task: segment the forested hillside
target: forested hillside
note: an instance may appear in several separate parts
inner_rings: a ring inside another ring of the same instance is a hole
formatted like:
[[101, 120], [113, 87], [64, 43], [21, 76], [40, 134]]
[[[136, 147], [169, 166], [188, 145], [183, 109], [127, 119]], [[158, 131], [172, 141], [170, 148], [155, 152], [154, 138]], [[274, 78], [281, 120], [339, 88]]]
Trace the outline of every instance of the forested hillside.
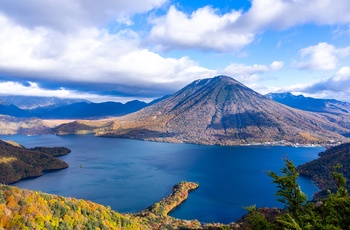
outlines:
[[63, 169], [68, 167], [68, 164], [54, 157], [59, 156], [67, 154], [71, 151], [67, 148], [61, 147], [48, 148], [44, 147], [39, 147], [31, 149], [24, 148], [24, 147], [16, 143], [12, 142], [7, 142], [0, 140], [0, 183], [4, 183], [7, 184], [12, 183], [24, 178], [41, 176], [44, 171]]
[[[343, 173], [344, 177], [350, 182], [350, 143], [346, 143], [341, 145], [330, 148], [325, 151], [320, 153], [320, 158], [299, 166], [299, 172], [303, 175], [310, 176], [318, 185], [323, 190], [322, 194], [324, 195], [326, 194], [326, 190], [330, 189], [335, 191], [336, 187], [336, 184], [332, 178], [330, 172], [333, 170], [332, 167], [340, 163], [342, 166], [339, 170]], [[350, 183], [347, 183], [346, 187], [349, 191], [350, 187]]]

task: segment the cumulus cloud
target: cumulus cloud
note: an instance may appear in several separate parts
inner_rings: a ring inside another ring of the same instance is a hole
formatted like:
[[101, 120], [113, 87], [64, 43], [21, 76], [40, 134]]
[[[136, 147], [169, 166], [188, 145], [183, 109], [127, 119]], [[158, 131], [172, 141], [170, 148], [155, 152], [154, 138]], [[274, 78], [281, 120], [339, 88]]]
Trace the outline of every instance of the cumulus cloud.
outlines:
[[334, 46], [327, 43], [323, 42], [314, 46], [310, 46], [306, 48], [300, 49], [299, 53], [301, 61], [294, 63], [296, 67], [301, 69], [318, 70], [330, 70], [335, 69], [338, 65], [340, 57], [341, 59], [350, 55], [350, 46], [348, 47], [338, 49]]
[[251, 7], [247, 12], [234, 11], [224, 14], [220, 14], [219, 10], [208, 7], [201, 8], [189, 14], [180, 11], [173, 6], [170, 7], [166, 15], [154, 18], [151, 22], [153, 26], [149, 37], [151, 41], [157, 44], [159, 48], [170, 50], [171, 49], [177, 49], [194, 48], [204, 50], [212, 50], [222, 52], [229, 52], [237, 50], [249, 44], [253, 41], [257, 34], [270, 29], [283, 30], [291, 27], [308, 23], [315, 23], [321, 25], [346, 24], [350, 22], [350, 2], [347, 0], [340, 0], [336, 1], [328, 0], [263, 0], [252, 0]]
[[0, 27], [2, 31], [0, 35], [0, 74], [4, 76], [15, 77], [27, 80], [36, 81], [40, 80], [50, 82], [76, 83], [77, 88], [79, 82], [83, 85], [90, 84], [98, 89], [100, 83], [103, 88], [107, 83], [110, 91], [126, 91], [121, 93], [141, 92], [136, 88], [151, 88], [158, 89], [165, 93], [196, 79], [204, 77], [211, 77], [215, 71], [201, 67], [188, 57], [174, 58], [166, 58], [139, 45], [140, 41], [138, 34], [129, 29], [120, 31], [115, 34], [111, 34], [107, 31], [90, 27], [85, 27], [70, 33], [65, 33], [44, 27], [27, 28], [17, 24], [4, 16], [0, 14]]
[[268, 65], [260, 65], [256, 64], [252, 65], [239, 64], [235, 63], [231, 64], [228, 66], [223, 70], [223, 74], [229, 75], [243, 82], [244, 83], [251, 83], [260, 80], [261, 77], [259, 75], [267, 72], [274, 71], [281, 69], [284, 65], [284, 63], [280, 61], [275, 61]]
[[213, 49], [221, 51], [228, 51], [239, 48], [248, 44], [253, 41], [254, 35], [251, 33], [235, 33], [227, 30], [227, 25], [235, 23], [240, 16], [241, 18], [241, 13], [236, 11], [231, 12], [220, 16], [216, 10], [208, 6], [201, 8], [189, 15], [186, 14], [178, 10], [172, 5], [165, 16], [154, 19], [150, 22], [154, 25], [150, 33], [150, 39], [155, 42], [159, 43], [159, 48], [164, 49], [170, 49], [176, 46], [177, 48], [184, 49], [195, 47], [204, 50], [208, 50]]
[[350, 2], [346, 0], [340, 0], [336, 1], [328, 0], [268, 0], [260, 1], [262, 0], [252, 0], [252, 6], [242, 19], [242, 24], [245, 26], [249, 26], [251, 30], [255, 30], [257, 31], [267, 29], [285, 29], [294, 26], [307, 23], [313, 23], [321, 25], [341, 24], [350, 22], [350, 16], [348, 13], [350, 9]]
[[303, 95], [317, 98], [336, 99], [350, 102], [350, 67], [346, 66], [341, 68], [337, 72], [327, 79], [314, 83], [295, 84], [290, 86], [271, 89], [270, 93], [271, 92], [291, 92], [295, 94], [303, 94]]
[[2, 1], [0, 4], [0, 12], [1, 12], [19, 24], [28, 27], [48, 27], [66, 31], [70, 31], [83, 26], [101, 26], [112, 20], [123, 23], [124, 22], [129, 22], [132, 15], [139, 13], [143, 13], [162, 6], [167, 0], [135, 0], [131, 1], [111, 0], [101, 0], [97, 1], [91, 0], [28, 0], [24, 1], [20, 0], [13, 0], [9, 1]]
[[259, 93], [263, 95], [273, 92], [279, 92], [280, 88], [278, 87], [268, 86], [264, 86], [259, 84], [253, 83], [249, 83], [251, 84], [247, 84], [248, 87]]
[[310, 93], [313, 93], [323, 91], [344, 92], [350, 92], [350, 67], [346, 66], [347, 67], [343, 67], [334, 74], [333, 76], [326, 80], [317, 83], [310, 86], [306, 87], [303, 91]]

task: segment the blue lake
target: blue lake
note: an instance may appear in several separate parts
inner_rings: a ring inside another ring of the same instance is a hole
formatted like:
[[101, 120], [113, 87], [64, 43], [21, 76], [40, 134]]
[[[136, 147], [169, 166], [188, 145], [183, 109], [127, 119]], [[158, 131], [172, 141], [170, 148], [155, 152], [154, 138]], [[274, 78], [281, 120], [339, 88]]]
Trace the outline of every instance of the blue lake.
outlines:
[[[31, 136], [17, 135], [13, 136], [0, 136], [1, 139], [15, 141], [27, 147], [44, 146], [64, 146], [70, 148], [73, 152], [60, 158], [68, 163], [71, 167], [56, 172], [46, 173], [41, 177], [21, 181], [13, 185], [20, 187], [60, 195], [86, 199], [108, 206], [120, 212], [138, 212], [158, 201], [172, 192], [172, 186], [182, 180], [198, 182], [201, 186], [189, 195], [189, 199], [171, 213], [171, 216], [184, 219], [197, 219], [202, 222], [217, 222], [228, 223], [234, 221], [247, 212], [241, 207], [256, 204], [258, 208], [263, 206], [274, 207], [281, 207], [280, 203], [276, 201], [276, 188], [266, 171], [272, 170], [278, 172], [283, 165], [283, 156], [291, 159], [297, 165], [316, 159], [318, 155], [324, 148], [253, 146], [228, 147], [224, 146], [204, 146], [188, 144], [179, 144], [148, 142], [134, 140], [96, 137], [80, 135], [58, 136], [51, 135]], [[300, 183], [303, 191], [308, 194], [309, 199], [317, 191], [317, 187], [307, 178], [300, 178]]]

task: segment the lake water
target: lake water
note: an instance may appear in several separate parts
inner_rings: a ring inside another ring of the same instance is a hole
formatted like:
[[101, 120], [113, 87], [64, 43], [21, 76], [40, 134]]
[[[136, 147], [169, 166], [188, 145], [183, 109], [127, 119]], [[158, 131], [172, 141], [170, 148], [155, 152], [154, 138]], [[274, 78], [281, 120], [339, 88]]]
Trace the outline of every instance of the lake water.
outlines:
[[[13, 185], [23, 188], [38, 190], [49, 193], [86, 199], [102, 204], [111, 206], [111, 208], [120, 212], [138, 212], [158, 201], [172, 192], [172, 186], [182, 180], [198, 182], [201, 186], [189, 195], [189, 199], [171, 213], [171, 216], [184, 219], [197, 219], [202, 222], [217, 222], [228, 223], [234, 221], [247, 212], [241, 207], [255, 204], [259, 207], [266, 206], [271, 207], [282, 206], [276, 200], [276, 188], [266, 171], [271, 170], [278, 172], [283, 165], [282, 158], [286, 156], [297, 165], [313, 160], [324, 148], [250, 146], [240, 147], [210, 146], [148, 142], [124, 139], [94, 137], [89, 135], [80, 135], [58, 136], [53, 135], [31, 136], [16, 135], [14, 136], [0, 136], [1, 139], [15, 141], [27, 147], [44, 146], [64, 146], [72, 149], [71, 153], [60, 158], [68, 163], [71, 167], [56, 172], [46, 173], [41, 177], [21, 181]], [[317, 191], [317, 187], [307, 178], [300, 178], [301, 189], [308, 194], [309, 198]]]

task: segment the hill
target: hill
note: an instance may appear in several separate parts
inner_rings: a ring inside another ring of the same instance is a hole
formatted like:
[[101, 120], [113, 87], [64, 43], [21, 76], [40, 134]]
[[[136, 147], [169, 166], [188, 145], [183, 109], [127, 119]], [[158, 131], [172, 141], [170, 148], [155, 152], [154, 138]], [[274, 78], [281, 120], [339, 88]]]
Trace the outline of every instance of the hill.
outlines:
[[335, 182], [331, 178], [330, 172], [333, 171], [332, 167], [338, 164], [342, 165], [341, 171], [348, 182], [347, 185], [347, 189], [350, 190], [350, 143], [346, 143], [341, 145], [329, 148], [325, 151], [320, 153], [320, 158], [299, 166], [298, 169], [301, 174], [307, 176], [311, 177], [323, 191], [319, 195], [321, 196], [327, 194], [325, 191], [329, 189], [335, 192], [336, 186]]
[[1, 168], [0, 175], [0, 183], [4, 183], [6, 184], [13, 183], [25, 178], [41, 176], [44, 171], [48, 171], [62, 169], [68, 167], [68, 164], [54, 157], [68, 154], [70, 151], [69, 149], [62, 147], [49, 148], [45, 147], [39, 147], [31, 149], [24, 148], [24, 147], [13, 142], [7, 142], [0, 140], [0, 164]]
[[270, 93], [264, 96], [268, 98], [291, 107], [303, 110], [314, 112], [320, 112], [333, 114], [337, 114], [350, 115], [350, 103], [346, 102], [342, 102], [337, 100], [331, 99], [318, 99], [309, 97], [305, 97], [301, 95], [296, 96], [288, 92], [284, 93]]
[[[245, 86], [232, 78], [225, 76], [219, 76], [214, 78], [194, 81], [174, 94], [152, 105], [134, 113], [113, 120], [111, 125], [102, 129], [95, 129], [96, 135], [105, 136], [131, 138], [146, 140], [172, 142], [184, 142], [200, 144], [213, 144], [228, 145], [251, 144], [320, 144], [330, 143], [336, 141], [343, 141], [347, 139], [342, 134], [350, 133], [350, 127], [341, 126], [335, 116], [331, 118], [317, 113], [312, 113], [291, 108], [269, 99]], [[57, 134], [64, 134], [77, 132], [71, 124], [64, 124], [56, 129]], [[84, 124], [90, 126], [90, 130], [94, 130], [95, 123]]]

